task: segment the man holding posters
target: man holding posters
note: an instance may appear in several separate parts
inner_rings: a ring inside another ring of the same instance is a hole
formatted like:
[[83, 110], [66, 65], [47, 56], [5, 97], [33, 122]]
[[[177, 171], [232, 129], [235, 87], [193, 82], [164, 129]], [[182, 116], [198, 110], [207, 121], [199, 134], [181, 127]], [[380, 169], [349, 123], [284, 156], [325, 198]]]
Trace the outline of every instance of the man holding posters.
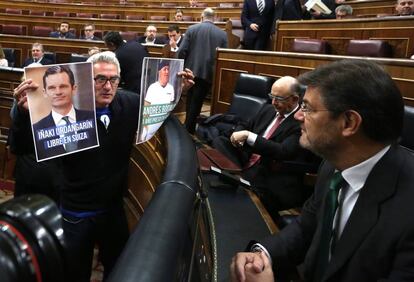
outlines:
[[[67, 267], [65, 275], [65, 281], [90, 281], [93, 253], [96, 244], [99, 248], [100, 259], [104, 267], [104, 279], [107, 278], [124, 247], [129, 235], [126, 217], [123, 207], [123, 195], [127, 188], [129, 159], [134, 137], [137, 129], [140, 101], [137, 94], [126, 91], [119, 93], [118, 88], [120, 77], [120, 65], [113, 52], [102, 52], [92, 56], [87, 60], [93, 64], [93, 75], [95, 94], [95, 101], [97, 115], [96, 120], [100, 146], [96, 148], [64, 156], [62, 160], [63, 186], [61, 193], [61, 209], [64, 220], [63, 227], [67, 248]], [[20, 108], [26, 108], [27, 92], [36, 90], [38, 86], [29, 78], [15, 89], [14, 94]], [[188, 79], [187, 88], [193, 84], [191, 70], [179, 73]]]
[[33, 124], [33, 130], [38, 160], [41, 160], [61, 155], [97, 145], [95, 118], [94, 112], [75, 109], [72, 99], [77, 92], [74, 75], [71, 69], [66, 65], [55, 65], [47, 69], [43, 76], [44, 95], [51, 100], [51, 109], [50, 113], [39, 121]]

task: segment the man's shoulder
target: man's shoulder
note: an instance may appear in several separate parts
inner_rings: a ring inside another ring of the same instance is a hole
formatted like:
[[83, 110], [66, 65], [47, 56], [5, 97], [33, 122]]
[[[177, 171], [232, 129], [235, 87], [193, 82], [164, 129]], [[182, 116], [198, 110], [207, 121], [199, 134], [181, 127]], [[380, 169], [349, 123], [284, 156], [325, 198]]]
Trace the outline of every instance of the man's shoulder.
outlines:
[[51, 111], [49, 114], [41, 119], [37, 122], [33, 124], [33, 128], [36, 129], [48, 128], [49, 127], [55, 126], [52, 116]]

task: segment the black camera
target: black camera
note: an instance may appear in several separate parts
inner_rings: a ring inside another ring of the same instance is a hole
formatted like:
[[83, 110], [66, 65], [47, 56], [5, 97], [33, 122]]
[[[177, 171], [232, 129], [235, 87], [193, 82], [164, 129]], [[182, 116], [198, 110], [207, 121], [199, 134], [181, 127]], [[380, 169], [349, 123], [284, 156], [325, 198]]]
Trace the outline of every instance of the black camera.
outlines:
[[40, 282], [54, 282], [63, 281], [64, 277], [64, 244], [62, 222], [62, 217], [55, 203], [47, 197], [42, 195], [25, 195], [0, 204], [0, 278], [2, 282], [29, 282], [33, 281]]

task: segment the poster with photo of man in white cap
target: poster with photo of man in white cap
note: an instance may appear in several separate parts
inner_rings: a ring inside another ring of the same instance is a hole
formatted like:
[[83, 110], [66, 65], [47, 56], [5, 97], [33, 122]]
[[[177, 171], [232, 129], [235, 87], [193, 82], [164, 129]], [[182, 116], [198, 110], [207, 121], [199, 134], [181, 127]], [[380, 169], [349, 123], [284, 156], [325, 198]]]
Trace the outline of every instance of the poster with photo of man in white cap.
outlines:
[[141, 87], [141, 110], [137, 138], [137, 144], [151, 139], [177, 104], [180, 98], [182, 89], [181, 82], [181, 77], [178, 76], [178, 72], [182, 71], [184, 66], [184, 61], [177, 59], [151, 58], [145, 58], [143, 64]]

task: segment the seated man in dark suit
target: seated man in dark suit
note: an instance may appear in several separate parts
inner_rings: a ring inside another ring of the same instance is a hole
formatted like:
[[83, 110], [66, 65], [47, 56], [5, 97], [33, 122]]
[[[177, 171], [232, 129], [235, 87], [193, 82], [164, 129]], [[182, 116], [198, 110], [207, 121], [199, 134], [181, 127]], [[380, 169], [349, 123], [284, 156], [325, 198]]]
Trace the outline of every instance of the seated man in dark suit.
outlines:
[[92, 24], [85, 24], [84, 29], [84, 35], [81, 36], [80, 39], [89, 40], [103, 40], [95, 35], [95, 26]]
[[76, 39], [76, 36], [72, 33], [69, 30], [69, 23], [67, 22], [61, 22], [58, 31], [51, 32], [49, 36], [55, 38], [72, 39]]
[[180, 32], [180, 29], [178, 25], [177, 25], [174, 24], [169, 26], [167, 31], [168, 33], [169, 40], [169, 44], [171, 47], [171, 51], [176, 52], [178, 51], [178, 49], [182, 42], [183, 37]]
[[137, 41], [142, 44], [166, 44], [166, 40], [160, 37], [157, 37], [157, 29], [154, 25], [150, 25], [148, 26], [147, 27], [144, 36], [142, 36], [138, 37]]
[[[277, 277], [290, 265], [303, 264], [304, 281], [342, 282], [357, 281], [414, 281], [414, 222], [413, 218], [414, 208], [412, 201], [414, 197], [414, 157], [411, 151], [397, 144], [403, 128], [404, 104], [402, 96], [396, 84], [383, 68], [368, 60], [344, 60], [322, 65], [298, 78], [307, 88], [300, 110], [294, 116], [301, 122], [302, 134], [299, 142], [303, 146], [326, 159], [320, 168], [314, 194], [306, 202], [299, 217], [277, 234], [248, 247], [252, 252], [238, 253], [233, 259], [231, 270], [233, 281], [246, 281], [246, 270], [250, 281], [273, 281], [272, 263]], [[271, 257], [272, 264], [265, 260], [265, 256]]]
[[283, 168], [283, 161], [300, 159], [304, 153], [299, 145], [300, 129], [299, 122], [293, 118], [295, 113], [299, 108], [300, 90], [299, 84], [295, 78], [287, 76], [281, 78], [274, 83], [270, 95], [272, 99], [272, 105], [266, 103], [256, 116], [247, 124], [239, 124], [230, 138], [220, 136], [213, 140], [213, 146], [235, 163], [243, 168], [243, 176], [252, 183], [270, 213], [277, 217], [277, 211], [302, 205], [306, 196], [302, 187], [303, 173]]
[[33, 63], [35, 63], [43, 65], [48, 65], [53, 64], [53, 61], [49, 60], [48, 58], [44, 57], [44, 48], [42, 44], [40, 43], [33, 43], [31, 52], [32, 56], [31, 58], [27, 58], [23, 64], [22, 68], [23, 67], [26, 67]]
[[[65, 66], [52, 66], [46, 70], [43, 76], [44, 94], [51, 99], [52, 110], [48, 115], [37, 122], [33, 124], [33, 132], [35, 140], [37, 155], [39, 160], [48, 158], [97, 145], [95, 120], [93, 111], [88, 111], [75, 109], [72, 100], [77, 91], [77, 86], [75, 83], [73, 73], [69, 67]], [[68, 129], [73, 128], [73, 130]]]

